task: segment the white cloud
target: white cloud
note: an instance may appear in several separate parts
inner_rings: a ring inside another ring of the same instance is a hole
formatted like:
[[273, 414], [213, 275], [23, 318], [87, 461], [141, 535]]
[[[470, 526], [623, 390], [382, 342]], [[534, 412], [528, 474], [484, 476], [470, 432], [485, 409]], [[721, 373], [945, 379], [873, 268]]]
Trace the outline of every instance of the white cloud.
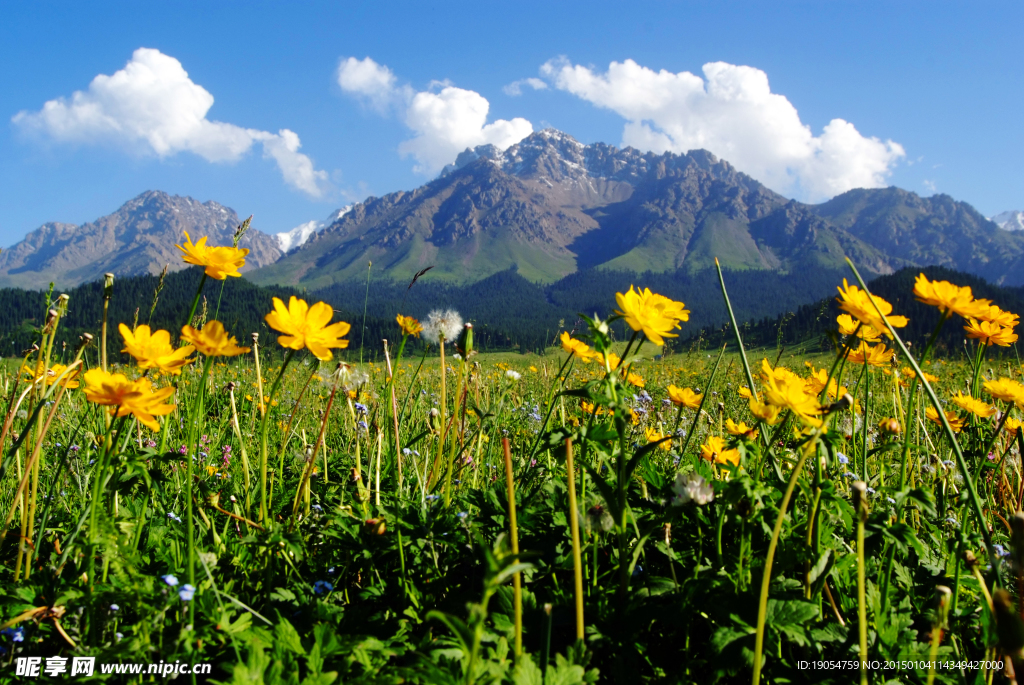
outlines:
[[206, 116], [214, 101], [212, 94], [191, 80], [179, 61], [154, 49], [138, 48], [125, 68], [110, 75], [100, 74], [94, 78], [86, 91], [76, 91], [70, 99], [61, 98], [49, 101], [37, 112], [21, 111], [11, 120], [24, 130], [43, 134], [59, 142], [89, 144], [117, 144], [138, 152], [155, 154], [162, 159], [183, 152], [191, 152], [210, 162], [235, 162], [247, 153], [256, 141], [262, 144], [265, 157], [273, 158], [287, 183], [314, 197], [322, 196], [327, 178], [326, 172], [315, 170], [309, 157], [298, 152], [300, 141], [294, 132], [283, 129], [277, 134], [210, 120]]
[[931, 180], [926, 179], [922, 181], [922, 184], [928, 193], [933, 194], [937, 193], [937, 187], [935, 182]]
[[396, 78], [391, 70], [368, 57], [360, 61], [350, 57], [341, 61], [338, 70], [338, 83], [343, 91], [360, 99], [381, 113], [394, 109], [415, 136], [401, 143], [398, 151], [403, 155], [412, 155], [416, 161], [415, 171], [434, 175], [466, 148], [484, 144], [492, 144], [502, 149], [520, 141], [533, 131], [532, 124], [525, 119], [498, 120], [488, 124], [489, 101], [477, 92], [456, 87], [446, 81], [433, 81], [428, 90], [417, 92], [408, 85], [398, 86]]
[[397, 79], [391, 69], [377, 63], [369, 57], [359, 60], [352, 57], [340, 61], [337, 74], [337, 81], [342, 90], [365, 100], [368, 104], [381, 113], [386, 113], [390, 107], [411, 96], [411, 91], [408, 87], [400, 88], [396, 86]]
[[503, 87], [503, 92], [510, 96], [520, 96], [522, 93], [522, 87], [527, 86], [535, 90], [544, 90], [548, 88], [547, 83], [541, 79], [534, 77], [522, 79], [513, 82]]
[[703, 147], [777, 191], [795, 193], [811, 201], [833, 196], [852, 188], [884, 186], [893, 166], [906, 154], [898, 143], [862, 136], [850, 122], [834, 118], [817, 137], [801, 120], [795, 107], [783, 96], [771, 92], [766, 73], [755, 68], [716, 62], [703, 65], [704, 78], [688, 72], [654, 71], [631, 60], [612, 62], [604, 75], [561, 58], [544, 63], [540, 72], [558, 88], [626, 118], [622, 143], [644, 150], [683, 152]]

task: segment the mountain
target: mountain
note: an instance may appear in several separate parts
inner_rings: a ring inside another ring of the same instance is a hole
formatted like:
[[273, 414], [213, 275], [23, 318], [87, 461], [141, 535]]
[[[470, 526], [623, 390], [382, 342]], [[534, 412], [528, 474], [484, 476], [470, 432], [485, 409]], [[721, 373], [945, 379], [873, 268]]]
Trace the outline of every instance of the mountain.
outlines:
[[[51, 281], [64, 288], [95, 280], [110, 271], [119, 277], [159, 273], [166, 264], [175, 272], [186, 267], [175, 244], [182, 243], [186, 230], [195, 242], [207, 235], [211, 245], [230, 245], [235, 230], [241, 222], [234, 211], [212, 201], [202, 203], [189, 197], [172, 196], [158, 191], [147, 191], [126, 203], [114, 213], [82, 225], [52, 222], [44, 225], [28, 234], [25, 239], [0, 253], [0, 287], [45, 288]], [[272, 263], [283, 254], [275, 238], [251, 228], [239, 244], [250, 250], [243, 272]]]
[[1020, 231], [1024, 231], [1024, 212], [1021, 211], [1011, 210], [993, 216], [990, 220], [1004, 230], [1013, 232]]
[[317, 288], [365, 278], [369, 261], [372, 273], [401, 284], [429, 265], [435, 267], [425, 278], [467, 285], [512, 268], [529, 281], [546, 285], [573, 273], [604, 271], [698, 274], [712, 267], [717, 256], [725, 268], [735, 271], [773, 272], [781, 275], [842, 270], [848, 256], [868, 275], [887, 274], [904, 267], [938, 264], [982, 275], [995, 283], [1023, 283], [1024, 236], [1005, 232], [967, 205], [942, 195], [926, 199], [895, 188], [851, 191], [818, 206], [788, 200], [706, 151], [655, 154], [601, 144], [584, 145], [562, 132], [547, 128], [502, 151], [490, 144], [465, 151], [434, 180], [412, 191], [367, 198], [279, 261], [249, 274], [254, 281]]
[[299, 225], [285, 232], [276, 233], [275, 237], [282, 252], [285, 253], [305, 243], [311, 235], [340, 219], [351, 209], [353, 205], [348, 205], [335, 211], [324, 221], [312, 220]]

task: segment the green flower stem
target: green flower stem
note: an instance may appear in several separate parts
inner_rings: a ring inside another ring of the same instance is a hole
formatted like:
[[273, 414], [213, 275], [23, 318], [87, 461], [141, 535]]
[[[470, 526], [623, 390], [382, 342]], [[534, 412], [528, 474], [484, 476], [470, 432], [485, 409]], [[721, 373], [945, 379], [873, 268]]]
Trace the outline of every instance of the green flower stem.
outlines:
[[766, 556], [759, 599], [755, 641], [754, 666], [752, 681], [753, 685], [759, 685], [761, 675], [767, 605], [771, 576], [771, 570], [776, 550], [788, 507], [799, 476], [810, 453], [817, 454], [816, 443], [820, 435], [820, 428], [801, 451], [801, 455], [793, 469], [779, 509], [779, 514], [773, 530]]
[[435, 459], [428, 480], [428, 488], [432, 489], [441, 473], [435, 473], [440, 467], [443, 459], [444, 443], [447, 432], [447, 394], [446, 387], [447, 379], [444, 347], [445, 340], [442, 334], [438, 341], [440, 353], [440, 394], [438, 432], [438, 441]]
[[579, 641], [584, 640], [585, 632], [583, 594], [583, 582], [578, 515], [575, 485], [575, 467], [573, 461], [573, 451], [572, 438], [565, 440], [569, 513], [573, 555], [575, 605], [576, 611], [576, 636]]
[[189, 315], [185, 325], [191, 326], [193, 322], [193, 318], [204, 286], [207, 279], [207, 275], [204, 271], [192, 303], [190, 309]]
[[[507, 437], [502, 437], [502, 443], [506, 478], [511, 549], [514, 555], [518, 555], [519, 551], [518, 542], [518, 532], [516, 516], [516, 503], [510, 444]], [[522, 604], [521, 573], [516, 571], [513, 575], [514, 629], [514, 653], [517, 659], [521, 658], [523, 652], [522, 647]]]
[[860, 499], [857, 524], [857, 582], [858, 604], [858, 625], [860, 672], [860, 679], [861, 685], [867, 685], [868, 681], [867, 670], [867, 614], [866, 591], [866, 565], [864, 544], [865, 538], [865, 524], [867, 516], [866, 494], [862, 488]]
[[[928, 396], [940, 419], [944, 432], [953, 448], [959, 470], [963, 476], [971, 504], [986, 544], [986, 548], [990, 559], [998, 559], [993, 546], [990, 533], [986, 525], [983, 509], [974, 481], [971, 476], [963, 452], [934, 390], [924, 376], [920, 367], [875, 301], [869, 297], [881, 320], [885, 323], [904, 356], [910, 364]], [[851, 259], [847, 258], [846, 260], [864, 291], [871, 294]], [[997, 586], [1002, 585], [1001, 573], [998, 564], [992, 564], [992, 570]]]
[[283, 438], [278, 455], [278, 469], [271, 480], [270, 493], [270, 502], [268, 506], [272, 507], [273, 498], [277, 488], [283, 485], [284, 477], [284, 455], [287, 445], [290, 440], [291, 432], [295, 417], [297, 413], [304, 395], [312, 379], [316, 374], [319, 368], [319, 363], [313, 367], [311, 372], [295, 400], [289, 420], [284, 432]]
[[755, 400], [759, 400], [754, 383], [753, 378], [742, 341], [739, 328], [728, 296], [721, 267], [717, 258], [715, 258], [715, 264], [720, 283], [721, 288], [729, 314], [730, 320], [736, 339], [745, 373], [747, 377], [751, 393]]
[[[709, 394], [720, 364], [726, 349], [726, 345], [723, 345], [722, 349], [715, 363], [701, 398], [696, 414], [691, 424], [684, 443], [680, 456], [685, 456], [689, 444], [695, 431], [698, 426], [705, 402]], [[673, 432], [673, 436], [678, 429], [679, 423], [681, 419], [682, 405]]]
[[868, 460], [868, 444], [870, 400], [870, 390], [871, 380], [870, 371], [867, 359], [867, 355], [865, 355], [863, 376], [864, 380], [864, 387], [863, 432], [862, 449], [861, 478], [865, 483], [869, 483]]
[[259, 521], [264, 524], [268, 521], [269, 505], [267, 488], [268, 462], [268, 446], [267, 446], [269, 427], [270, 403], [276, 395], [287, 367], [294, 356], [295, 350], [288, 349], [280, 370], [272, 386], [266, 408], [261, 421], [260, 451], [261, 487], [260, 516]]
[[[207, 356], [204, 362], [201, 378], [197, 391], [197, 395], [192, 405], [188, 420], [189, 429], [186, 456], [186, 497], [187, 527], [187, 568], [189, 583], [195, 587], [195, 541], [194, 518], [194, 464], [196, 457], [196, 444], [199, 433], [199, 424], [204, 413], [206, 380], [213, 363], [214, 357]], [[194, 603], [190, 603], [189, 613], [190, 617], [194, 617]]]

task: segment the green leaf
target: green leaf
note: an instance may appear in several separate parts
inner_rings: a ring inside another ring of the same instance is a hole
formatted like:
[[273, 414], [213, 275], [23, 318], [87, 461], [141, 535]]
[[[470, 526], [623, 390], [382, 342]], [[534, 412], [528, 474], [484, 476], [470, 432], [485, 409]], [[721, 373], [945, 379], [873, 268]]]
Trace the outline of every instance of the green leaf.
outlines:
[[467, 624], [457, 617], [438, 611], [430, 611], [427, 615], [428, 620], [433, 619], [443, 622], [452, 632], [460, 644], [465, 655], [469, 655], [473, 641], [473, 633]]
[[281, 646], [296, 654], [305, 655], [306, 653], [301, 643], [301, 638], [293, 625], [284, 618], [280, 618], [280, 622], [275, 627], [274, 632], [277, 643]]

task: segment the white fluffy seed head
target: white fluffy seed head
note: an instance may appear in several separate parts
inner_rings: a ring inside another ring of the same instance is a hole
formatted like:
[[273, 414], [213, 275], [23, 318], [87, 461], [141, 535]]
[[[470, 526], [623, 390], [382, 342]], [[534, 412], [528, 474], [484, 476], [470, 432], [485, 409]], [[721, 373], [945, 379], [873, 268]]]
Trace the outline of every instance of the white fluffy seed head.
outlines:
[[429, 342], [440, 345], [442, 340], [453, 341], [457, 339], [463, 328], [463, 319], [454, 309], [432, 310], [423, 323], [422, 337]]

